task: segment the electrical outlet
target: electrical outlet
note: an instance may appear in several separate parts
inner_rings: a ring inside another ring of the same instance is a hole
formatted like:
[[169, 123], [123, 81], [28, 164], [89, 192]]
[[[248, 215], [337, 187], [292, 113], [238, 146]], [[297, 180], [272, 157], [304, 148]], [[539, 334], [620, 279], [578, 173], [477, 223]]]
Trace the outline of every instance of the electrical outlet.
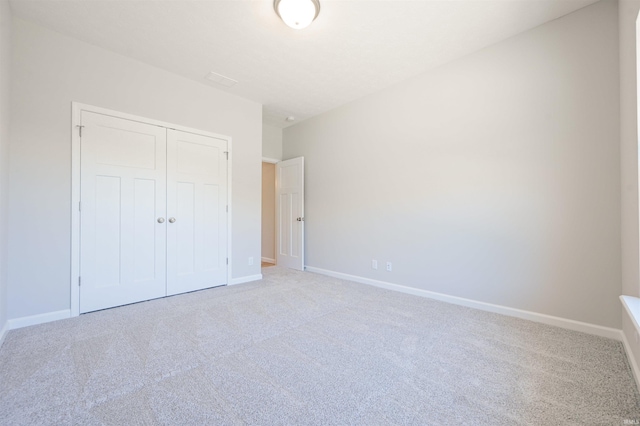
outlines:
[[387, 262], [386, 265], [386, 270], [388, 271], [392, 271], [392, 264], [391, 262]]
[[248, 261], [248, 265], [250, 266], [254, 264], [254, 259], [253, 257], [249, 257]]
[[378, 268], [378, 264], [377, 260], [373, 259], [372, 262], [372, 269], [377, 270]]

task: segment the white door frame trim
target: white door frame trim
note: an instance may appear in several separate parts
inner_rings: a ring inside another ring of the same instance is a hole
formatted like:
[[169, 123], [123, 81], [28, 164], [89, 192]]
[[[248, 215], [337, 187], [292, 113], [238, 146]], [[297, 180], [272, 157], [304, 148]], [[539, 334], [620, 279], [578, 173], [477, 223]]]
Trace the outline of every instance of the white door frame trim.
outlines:
[[80, 136], [77, 127], [81, 122], [81, 112], [86, 111], [110, 116], [181, 131], [226, 140], [228, 144], [227, 191], [227, 202], [229, 209], [227, 216], [227, 256], [229, 260], [227, 270], [227, 285], [231, 284], [232, 280], [232, 155], [232, 137], [222, 135], [165, 122], [89, 105], [76, 102], [72, 102], [71, 145], [71, 161], [72, 165], [71, 176], [71, 246], [70, 297], [71, 317], [79, 316], [80, 302], [79, 280], [80, 276], [80, 214], [79, 210], [80, 202]]

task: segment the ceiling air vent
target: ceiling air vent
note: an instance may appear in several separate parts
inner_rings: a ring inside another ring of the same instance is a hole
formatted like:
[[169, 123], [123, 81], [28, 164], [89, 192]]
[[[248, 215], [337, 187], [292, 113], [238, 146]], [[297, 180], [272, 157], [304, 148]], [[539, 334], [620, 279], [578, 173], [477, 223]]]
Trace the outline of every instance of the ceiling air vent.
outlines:
[[235, 85], [238, 81], [232, 79], [216, 73], [215, 72], [211, 72], [205, 76], [205, 78], [219, 85], [224, 87], [229, 88]]

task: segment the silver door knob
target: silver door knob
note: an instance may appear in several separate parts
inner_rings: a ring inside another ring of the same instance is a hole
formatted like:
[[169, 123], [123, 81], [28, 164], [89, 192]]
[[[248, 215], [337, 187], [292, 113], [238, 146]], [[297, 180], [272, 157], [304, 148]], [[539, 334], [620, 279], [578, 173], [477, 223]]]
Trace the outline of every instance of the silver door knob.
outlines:
[[171, 217], [169, 220], [170, 223], [173, 223], [177, 220], [173, 217]]
[[161, 217], [157, 219], [157, 222], [161, 224], [164, 223], [165, 219], [162, 217]]

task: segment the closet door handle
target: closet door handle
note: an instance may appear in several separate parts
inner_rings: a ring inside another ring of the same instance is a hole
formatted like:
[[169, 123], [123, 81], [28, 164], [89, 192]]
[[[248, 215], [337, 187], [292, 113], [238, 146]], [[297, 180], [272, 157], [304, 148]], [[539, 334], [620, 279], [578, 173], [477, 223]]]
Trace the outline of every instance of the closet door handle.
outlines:
[[172, 218], [169, 218], [169, 222], [171, 223], [175, 223], [176, 219], [174, 217], [170, 217]]
[[162, 217], [161, 217], [157, 219], [157, 222], [161, 224], [164, 223], [165, 219]]

